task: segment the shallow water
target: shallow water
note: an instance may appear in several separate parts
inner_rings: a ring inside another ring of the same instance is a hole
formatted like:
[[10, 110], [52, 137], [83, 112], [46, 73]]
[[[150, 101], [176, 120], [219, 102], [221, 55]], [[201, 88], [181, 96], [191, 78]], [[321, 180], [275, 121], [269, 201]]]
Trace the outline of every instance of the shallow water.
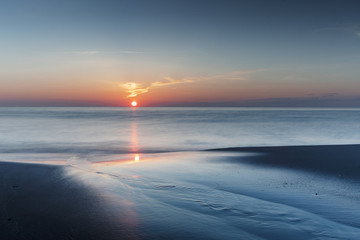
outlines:
[[[281, 164], [274, 160], [272, 164], [259, 164], [254, 161], [256, 154], [264, 153], [234, 151], [230, 152], [204, 152], [205, 149], [236, 147], [343, 144], [360, 144], [360, 109], [255, 109], [233, 108], [140, 108], [136, 109], [120, 108], [0, 108], [0, 161], [20, 162], [63, 165], [64, 177], [86, 185], [107, 206], [101, 210], [105, 220], [111, 216], [119, 222], [105, 222], [101, 224], [113, 226], [114, 230], [129, 234], [127, 239], [343, 239], [358, 239], [360, 235], [360, 184], [358, 178], [345, 178], [333, 172], [319, 171], [310, 171], [307, 165]], [[282, 157], [281, 161], [292, 160], [291, 153]], [[324, 165], [318, 164], [317, 170]]]
[[186, 153], [138, 154], [123, 156], [118, 161], [98, 162], [85, 167], [80, 165], [67, 169], [67, 174], [88, 185], [106, 198], [111, 206], [129, 211], [125, 217], [119, 212], [119, 222], [131, 219], [128, 228], [139, 230], [146, 235], [145, 239], [287, 239], [357, 239], [360, 234], [360, 189], [359, 184], [297, 170], [290, 170], [256, 166], [241, 162], [233, 163], [220, 161], [229, 158], [246, 158], [253, 154], [241, 153], [211, 153], [190, 152]]

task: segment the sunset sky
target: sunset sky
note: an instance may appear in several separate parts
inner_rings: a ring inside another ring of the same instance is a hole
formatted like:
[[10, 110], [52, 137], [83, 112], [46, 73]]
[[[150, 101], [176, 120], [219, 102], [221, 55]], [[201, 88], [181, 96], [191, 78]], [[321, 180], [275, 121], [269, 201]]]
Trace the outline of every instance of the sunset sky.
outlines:
[[360, 2], [349, 0], [286, 1], [234, 0], [95, 0], [2, 0], [0, 7], [0, 106], [128, 106], [133, 99], [137, 100], [140, 106], [303, 106], [360, 107]]

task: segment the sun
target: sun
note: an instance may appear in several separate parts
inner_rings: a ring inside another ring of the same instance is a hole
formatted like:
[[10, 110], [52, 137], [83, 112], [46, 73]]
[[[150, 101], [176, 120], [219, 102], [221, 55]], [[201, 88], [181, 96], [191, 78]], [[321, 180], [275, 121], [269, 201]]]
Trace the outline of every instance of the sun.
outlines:
[[131, 104], [132, 107], [136, 107], [137, 106], [137, 102], [136, 101], [132, 101]]

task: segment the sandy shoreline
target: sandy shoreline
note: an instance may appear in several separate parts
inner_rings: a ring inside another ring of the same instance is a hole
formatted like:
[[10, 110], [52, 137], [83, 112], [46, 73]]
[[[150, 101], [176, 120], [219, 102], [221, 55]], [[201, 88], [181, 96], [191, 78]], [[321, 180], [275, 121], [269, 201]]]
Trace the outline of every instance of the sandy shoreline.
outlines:
[[111, 221], [109, 215], [100, 213], [105, 210], [100, 198], [90, 189], [79, 182], [72, 179], [64, 175], [64, 166], [57, 166], [37, 164], [7, 163], [0, 163], [0, 202], [1, 206], [0, 233], [0, 239], [5, 240], [12, 239], [115, 239], [119, 234], [119, 228], [115, 228], [110, 225]]
[[289, 239], [312, 239], [316, 238], [357, 239], [360, 233], [360, 222], [357, 218], [360, 209], [358, 157], [360, 145], [344, 145], [340, 146], [272, 147], [218, 149], [208, 152], [163, 154], [144, 156], [138, 161], [116, 161], [112, 164], [86, 163], [86, 169], [76, 166], [57, 166], [53, 165], [0, 162], [0, 239], [140, 239], [279, 239], [282, 235]]
[[[259, 153], [259, 155], [250, 156], [245, 159], [241, 159], [241, 161], [256, 165], [262, 165], [278, 167], [283, 167], [295, 169], [300, 169], [338, 176], [339, 177], [360, 179], [360, 162], [359, 158], [360, 154], [360, 145], [321, 145], [317, 146], [296, 146], [252, 147], [238, 147], [232, 148], [212, 149], [207, 151], [242, 152], [246, 152]], [[230, 160], [236, 161], [236, 157]]]

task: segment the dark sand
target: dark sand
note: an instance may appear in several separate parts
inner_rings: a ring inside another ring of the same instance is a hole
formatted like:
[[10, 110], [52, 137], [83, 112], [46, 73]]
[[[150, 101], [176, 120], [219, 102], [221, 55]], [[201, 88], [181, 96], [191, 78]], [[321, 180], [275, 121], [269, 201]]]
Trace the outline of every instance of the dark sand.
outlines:
[[41, 240], [64, 239], [133, 239], [128, 233], [122, 232], [120, 226], [115, 227], [109, 224], [113, 222], [110, 214], [101, 214], [108, 210], [102, 207], [103, 205], [99, 197], [87, 187], [77, 181], [73, 181], [70, 177], [64, 177], [63, 170], [68, 166], [58, 166], [35, 164], [9, 163], [0, 163], [0, 240], [27, 239]]
[[232, 148], [212, 149], [208, 151], [242, 152], [245, 152], [258, 153], [258, 154], [244, 158], [228, 158], [228, 161], [239, 161], [250, 164], [259, 165], [272, 166], [277, 168], [282, 167], [294, 169], [299, 169], [336, 176], [338, 177], [360, 179], [360, 145], [325, 145], [321, 146], [303, 146], [259, 147], [238, 147]]

